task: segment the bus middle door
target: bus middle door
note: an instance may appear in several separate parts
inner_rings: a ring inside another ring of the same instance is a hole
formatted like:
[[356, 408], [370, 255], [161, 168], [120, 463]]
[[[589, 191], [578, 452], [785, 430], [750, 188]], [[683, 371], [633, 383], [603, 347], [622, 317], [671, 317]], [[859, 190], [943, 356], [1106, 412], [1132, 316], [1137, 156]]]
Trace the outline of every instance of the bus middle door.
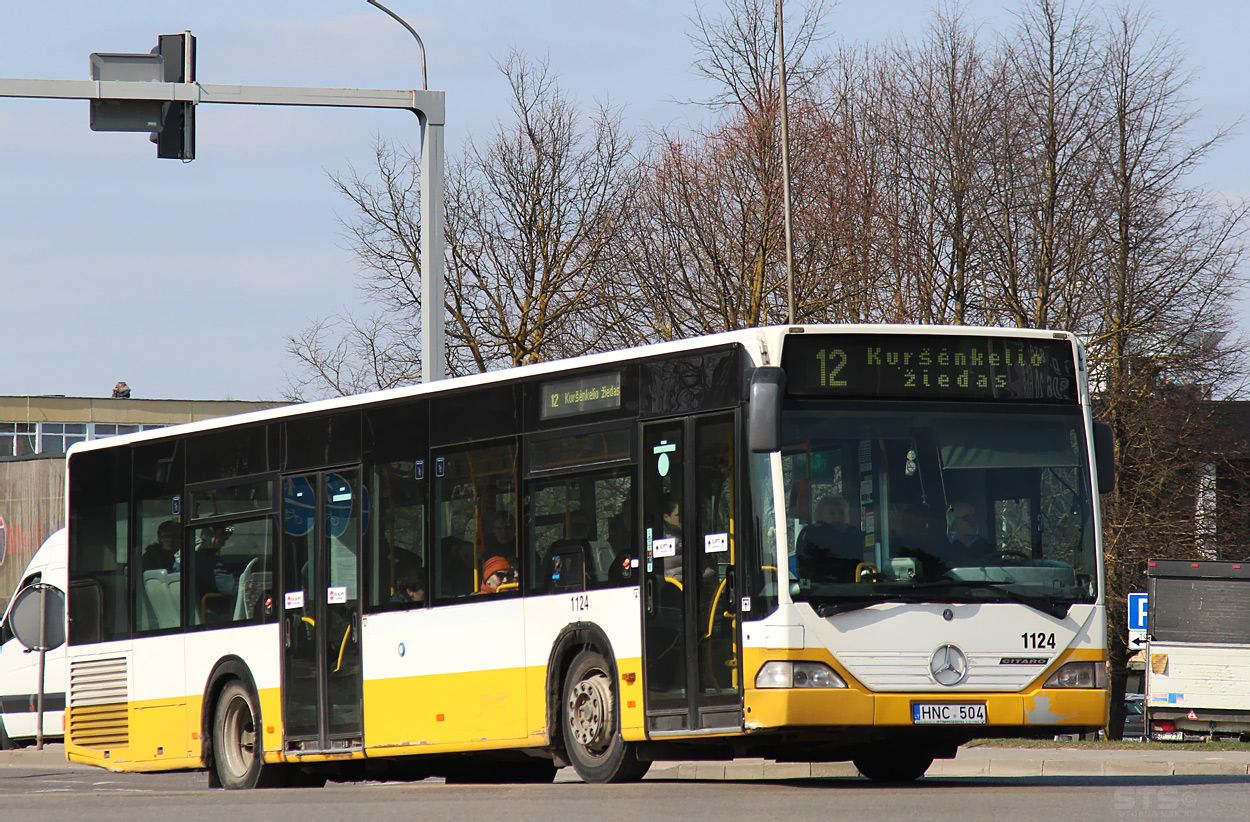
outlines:
[[363, 741], [360, 612], [358, 576], [362, 514], [362, 497], [359, 467], [283, 476], [284, 524], [282, 543], [283, 600], [282, 609], [283, 674], [282, 679], [285, 749], [292, 753], [362, 748]]
[[643, 622], [648, 731], [653, 735], [742, 727], [742, 694], [738, 655], [740, 643], [733, 569], [736, 555], [735, 512], [735, 426], [732, 412], [647, 424], [643, 430]]

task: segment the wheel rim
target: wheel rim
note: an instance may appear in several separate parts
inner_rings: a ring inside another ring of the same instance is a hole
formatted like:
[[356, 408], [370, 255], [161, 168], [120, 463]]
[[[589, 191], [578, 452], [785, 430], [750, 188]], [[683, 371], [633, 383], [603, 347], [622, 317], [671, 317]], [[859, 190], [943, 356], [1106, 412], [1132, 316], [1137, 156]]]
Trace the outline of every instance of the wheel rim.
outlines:
[[246, 699], [241, 696], [235, 696], [229, 701], [223, 720], [223, 752], [226, 766], [234, 776], [241, 777], [247, 774], [254, 760], [256, 736], [254, 721], [251, 709]]
[[590, 672], [571, 689], [568, 700], [569, 731], [572, 737], [583, 749], [592, 754], [597, 754], [608, 748], [613, 730], [613, 712], [612, 697], [609, 680], [602, 672]]

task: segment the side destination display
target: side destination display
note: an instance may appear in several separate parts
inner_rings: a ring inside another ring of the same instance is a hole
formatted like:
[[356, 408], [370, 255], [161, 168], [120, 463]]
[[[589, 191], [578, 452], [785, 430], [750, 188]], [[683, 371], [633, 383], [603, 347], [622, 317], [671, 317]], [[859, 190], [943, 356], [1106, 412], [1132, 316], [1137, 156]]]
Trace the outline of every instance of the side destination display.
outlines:
[[787, 394], [802, 396], [897, 399], [947, 399], [1057, 403], [1076, 403], [1078, 398], [1073, 346], [1066, 340], [923, 334], [874, 335], [804, 335], [788, 336], [781, 363], [787, 374]]
[[617, 409], [621, 408], [621, 373], [613, 372], [543, 383], [540, 388], [543, 399], [539, 417], [544, 420]]

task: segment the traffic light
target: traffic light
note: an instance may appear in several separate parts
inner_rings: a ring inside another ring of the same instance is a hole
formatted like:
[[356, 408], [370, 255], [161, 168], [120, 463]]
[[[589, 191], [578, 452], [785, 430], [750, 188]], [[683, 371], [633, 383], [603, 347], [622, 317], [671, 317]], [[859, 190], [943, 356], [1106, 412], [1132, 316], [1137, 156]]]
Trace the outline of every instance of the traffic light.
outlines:
[[[160, 126], [149, 137], [157, 146], [157, 157], [190, 160], [195, 157], [195, 105], [191, 102], [166, 102], [161, 104]], [[158, 46], [151, 51], [162, 58], [163, 81], [173, 83], [190, 83], [195, 81], [195, 38], [188, 32], [175, 35], [159, 35]]]

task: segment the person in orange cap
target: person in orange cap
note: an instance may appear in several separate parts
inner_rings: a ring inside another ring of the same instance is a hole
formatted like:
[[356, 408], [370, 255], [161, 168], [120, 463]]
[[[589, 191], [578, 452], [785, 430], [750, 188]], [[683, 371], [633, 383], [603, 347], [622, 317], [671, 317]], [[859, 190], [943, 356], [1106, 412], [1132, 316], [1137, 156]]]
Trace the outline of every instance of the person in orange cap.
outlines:
[[500, 585], [514, 581], [515, 572], [509, 560], [501, 556], [492, 556], [485, 561], [483, 568], [483, 581], [478, 594], [496, 593]]

